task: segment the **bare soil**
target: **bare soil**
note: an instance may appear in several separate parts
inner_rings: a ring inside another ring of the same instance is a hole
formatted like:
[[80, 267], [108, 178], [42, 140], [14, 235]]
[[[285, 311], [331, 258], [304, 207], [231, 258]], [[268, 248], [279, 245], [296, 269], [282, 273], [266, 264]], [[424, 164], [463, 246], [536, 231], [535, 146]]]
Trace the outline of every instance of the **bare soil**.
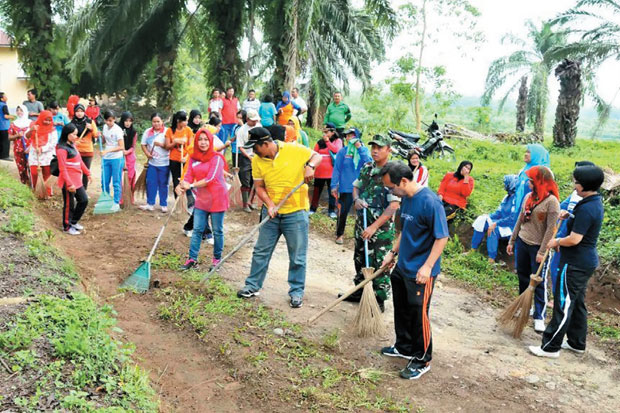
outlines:
[[[498, 329], [495, 320], [498, 310], [484, 296], [467, 290], [442, 275], [434, 293], [431, 311], [434, 347], [432, 370], [420, 381], [410, 382], [399, 379], [396, 374], [407, 362], [379, 356], [378, 349], [393, 342], [393, 308], [389, 302], [385, 313], [386, 333], [379, 338], [359, 339], [349, 330], [356, 312], [356, 305], [343, 303], [312, 325], [303, 327], [303, 335], [315, 340], [336, 329], [340, 330], [342, 355], [357, 365], [378, 369], [389, 375], [382, 383], [386, 397], [409, 398], [428, 411], [528, 411], [534, 409], [615, 412], [620, 411], [620, 396], [617, 385], [620, 375], [619, 364], [591, 340], [584, 357], [564, 352], [558, 360], [540, 359], [529, 355], [526, 346], [540, 344], [540, 337], [528, 327], [522, 340], [514, 340]], [[276, 411], [305, 410], [298, 407], [272, 401], [264, 405], [256, 394], [267, 391], [277, 395], [282, 382], [276, 379], [265, 382], [242, 380], [233, 372], [243, 368], [243, 360], [222, 363], [214, 345], [198, 338], [190, 329], [159, 319], [157, 312], [159, 302], [153, 291], [141, 296], [119, 292], [118, 286], [145, 258], [163, 222], [164, 216], [161, 212], [145, 213], [133, 208], [111, 215], [91, 215], [99, 190], [94, 183], [89, 190], [91, 204], [82, 222], [86, 229], [81, 236], [65, 236], [59, 230], [60, 206], [57, 199], [40, 204], [37, 211], [42, 219], [41, 226], [57, 231], [54, 244], [75, 261], [88, 292], [96, 295], [100, 303], [109, 303], [116, 309], [122, 338], [135, 344], [137, 362], [149, 370], [153, 384], [161, 400], [162, 411], [190, 412]], [[310, 236], [304, 308], [294, 310], [289, 307], [287, 278], [288, 258], [285, 242], [281, 240], [274, 253], [265, 285], [259, 300], [271, 308], [281, 310], [291, 322], [302, 323], [337, 297], [337, 293], [350, 287], [353, 273], [352, 249], [336, 245], [331, 238], [313, 231]], [[250, 243], [224, 265], [220, 275], [232, 285], [241, 287], [249, 271], [252, 248]], [[225, 223], [226, 251], [258, 221], [257, 213], [232, 212], [227, 214]], [[180, 214], [172, 220], [160, 246], [159, 251], [185, 255], [190, 241], [182, 234], [181, 227], [186, 215]], [[162, 287], [173, 285], [178, 276], [171, 271], [154, 271], [153, 277], [160, 279]], [[211, 247], [205, 243], [199, 257], [204, 264], [210, 262]]]

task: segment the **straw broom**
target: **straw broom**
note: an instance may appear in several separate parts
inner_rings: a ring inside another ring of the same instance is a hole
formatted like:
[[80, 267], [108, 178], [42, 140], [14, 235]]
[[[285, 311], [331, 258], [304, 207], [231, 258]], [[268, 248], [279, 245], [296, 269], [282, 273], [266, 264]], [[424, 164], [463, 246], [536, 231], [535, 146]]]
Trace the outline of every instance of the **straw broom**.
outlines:
[[231, 186], [229, 190], [229, 198], [231, 207], [238, 208], [243, 208], [243, 203], [241, 193], [241, 184], [239, 176], [239, 170], [240, 172], [239, 163], [239, 147], [237, 147], [237, 151], [235, 154], [235, 166], [233, 169], [233, 175], [232, 182]]
[[[187, 198], [186, 191], [182, 191], [182, 192], [178, 197], [179, 210], [187, 212], [188, 202]], [[183, 161], [184, 155], [184, 145], [181, 145], [181, 171], [183, 171], [184, 165]]]
[[123, 201], [121, 206], [124, 208], [129, 208], [132, 203], [133, 205], [133, 193], [128, 176], [128, 172], [126, 169], [123, 171], [122, 194], [122, 201]]
[[[373, 284], [370, 282], [363, 287], [362, 295], [359, 306], [358, 311], [354, 320], [354, 329], [359, 337], [369, 337], [378, 335], [383, 332], [383, 327], [381, 313], [373, 288]], [[368, 240], [365, 238], [364, 243], [365, 261], [366, 267], [361, 269], [365, 280], [371, 278], [375, 269], [369, 266], [368, 245]], [[367, 209], [364, 209], [363, 216], [364, 230], [367, 226]]]
[[[551, 249], [547, 249], [540, 264], [536, 273], [530, 275], [530, 283], [526, 290], [516, 299], [498, 316], [497, 320], [501, 327], [512, 332], [513, 338], [520, 338], [526, 325], [527, 325], [530, 317], [529, 312], [532, 305], [533, 298], [536, 288], [543, 280], [540, 274], [546, 262]], [[554, 238], [559, 228], [556, 224], [552, 238]]]
[[138, 193], [139, 194], [143, 197], [147, 196], [146, 195], [146, 180], [147, 170], [149, 165], [147, 161], [144, 165], [144, 167], [142, 171], [136, 181], [136, 183], [134, 187], [134, 194]]
[[47, 198], [47, 193], [48, 195], [47, 189], [45, 185], [42, 173], [42, 169], [40, 165], [40, 155], [37, 150], [39, 149], [38, 133], [39, 132], [35, 131], [35, 150], [37, 161], [37, 178], [34, 190], [36, 197], [43, 200]]

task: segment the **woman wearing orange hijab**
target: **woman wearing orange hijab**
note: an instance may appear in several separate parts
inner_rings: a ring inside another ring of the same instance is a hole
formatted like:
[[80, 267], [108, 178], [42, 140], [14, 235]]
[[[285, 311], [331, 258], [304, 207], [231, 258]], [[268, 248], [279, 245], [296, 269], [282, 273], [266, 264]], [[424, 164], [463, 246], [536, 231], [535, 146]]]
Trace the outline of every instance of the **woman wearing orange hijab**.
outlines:
[[[38, 177], [38, 167], [42, 167], [43, 180], [46, 181], [51, 175], [50, 168], [50, 164], [55, 153], [55, 148], [58, 141], [58, 137], [56, 129], [53, 123], [53, 116], [50, 111], [45, 110], [40, 112], [37, 120], [32, 123], [27, 134], [30, 144], [27, 150], [28, 156], [28, 162], [30, 169], [33, 189], [36, 185]], [[52, 187], [48, 186], [48, 196], [52, 196]]]
[[[519, 281], [519, 294], [523, 293], [529, 286], [530, 274], [535, 274], [544, 256], [547, 246], [553, 235], [555, 226], [560, 213], [559, 193], [557, 185], [554, 180], [551, 170], [543, 166], [534, 166], [526, 172], [532, 192], [525, 196], [523, 206], [507, 247], [508, 254], [512, 255], [516, 248], [515, 262]], [[544, 321], [547, 299], [547, 273], [549, 269], [549, 260], [547, 259], [542, 272], [543, 283], [539, 284], [535, 291], [534, 330], [542, 333], [545, 329]]]

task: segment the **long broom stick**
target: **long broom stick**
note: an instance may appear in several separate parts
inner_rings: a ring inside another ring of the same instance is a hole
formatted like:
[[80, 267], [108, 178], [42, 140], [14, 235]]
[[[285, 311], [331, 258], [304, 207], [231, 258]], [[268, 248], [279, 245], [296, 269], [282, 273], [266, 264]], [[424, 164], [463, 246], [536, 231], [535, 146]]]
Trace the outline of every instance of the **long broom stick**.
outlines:
[[38, 151], [39, 149], [38, 131], [35, 131], [35, 148], [37, 163], [37, 171], [36, 182], [34, 190], [35, 194], [38, 198], [42, 200], [47, 198], [47, 191], [42, 173], [42, 169], [40, 163], [40, 155]]
[[229, 198], [231, 206], [237, 208], [244, 207], [241, 196], [241, 184], [239, 174], [240, 169], [239, 166], [239, 152], [240, 148], [237, 142], [237, 151], [235, 154], [235, 165], [233, 169], [233, 175], [231, 188], [229, 190]]
[[[512, 329], [512, 336], [515, 338], [520, 338], [529, 320], [529, 311], [531, 307], [534, 294], [536, 287], [543, 281], [540, 275], [550, 253], [551, 249], [547, 249], [539, 266], [536, 273], [530, 275], [530, 283], [526, 290], [505, 309], [497, 318], [499, 325], [508, 330]], [[552, 238], [554, 238], [560, 225], [556, 225], [553, 232]]]
[[[179, 195], [178, 196], [179, 208], [182, 212], [183, 211], [187, 212], [187, 207], [188, 203], [186, 191], [181, 191], [183, 192]], [[182, 173], [184, 166], [183, 160], [184, 156], [184, 145], [181, 145], [181, 175], [183, 175]]]
[[[216, 265], [202, 278], [201, 282], [205, 282], [208, 278], [220, 268], [223, 263], [233, 255], [255, 235], [259, 230], [263, 226], [271, 219], [268, 214], [264, 219], [249, 232], [229, 253], [220, 260], [220, 262]], [[276, 205], [275, 212], [277, 212], [282, 206], [304, 183], [304, 180], [295, 187]]]
[[[380, 309], [374, 291], [373, 284], [368, 282], [363, 289], [362, 295], [356, 316], [354, 320], [354, 329], [359, 337], [367, 337], [374, 336], [381, 333], [383, 329]], [[365, 279], [371, 277], [375, 269], [369, 266], [369, 262], [368, 243], [368, 239], [364, 239], [365, 267], [361, 269]], [[367, 208], [363, 209], [363, 224], [365, 230], [367, 227]]]
[[310, 324], [329, 311], [350, 296], [359, 290], [363, 288], [369, 283], [373, 281], [376, 277], [380, 275], [388, 269], [390, 265], [385, 265], [376, 270], [371, 276], [367, 278], [359, 284], [353, 287], [314, 316], [309, 319], [307, 323]]

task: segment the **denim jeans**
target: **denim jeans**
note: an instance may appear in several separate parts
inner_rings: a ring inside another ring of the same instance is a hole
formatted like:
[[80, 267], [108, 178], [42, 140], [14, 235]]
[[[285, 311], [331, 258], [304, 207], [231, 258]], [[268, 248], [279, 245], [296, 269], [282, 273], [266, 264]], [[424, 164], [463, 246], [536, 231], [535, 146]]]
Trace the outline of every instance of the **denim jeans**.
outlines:
[[211, 221], [213, 229], [214, 241], [214, 246], [213, 259], [221, 259], [224, 243], [223, 224], [225, 212], [218, 212], [210, 213], [201, 209], [195, 208], [194, 211], [194, 222], [193, 231], [190, 243], [189, 258], [195, 260], [197, 260], [201, 245], [203, 232], [207, 224], [208, 217], [211, 216]]
[[121, 199], [121, 189], [122, 173], [124, 165], [124, 157], [114, 159], [103, 159], [103, 172], [102, 187], [103, 191], [109, 194], [110, 181], [112, 181], [113, 190], [114, 190], [113, 198], [115, 204], [119, 204]]
[[159, 167], [157, 166], [149, 165], [147, 171], [146, 183], [147, 201], [148, 205], [155, 205], [157, 195], [159, 192], [159, 201], [161, 206], [167, 206], [168, 190], [169, 166], [163, 166]]
[[[250, 276], [245, 280], [245, 285], [257, 291], [261, 289], [266, 277], [269, 263], [274, 250], [281, 235], [285, 236], [289, 257], [289, 268], [288, 279], [290, 296], [303, 297], [305, 284], [306, 270], [306, 260], [308, 241], [309, 220], [307, 211], [302, 210], [287, 214], [279, 215], [265, 223], [259, 232], [259, 236], [254, 248]], [[267, 216], [264, 207], [262, 216]]]
[[220, 129], [221, 134], [220, 139], [221, 139], [223, 143], [225, 143], [232, 137], [234, 129], [236, 125], [235, 123], [231, 124], [222, 124], [221, 127], [221, 131]]

